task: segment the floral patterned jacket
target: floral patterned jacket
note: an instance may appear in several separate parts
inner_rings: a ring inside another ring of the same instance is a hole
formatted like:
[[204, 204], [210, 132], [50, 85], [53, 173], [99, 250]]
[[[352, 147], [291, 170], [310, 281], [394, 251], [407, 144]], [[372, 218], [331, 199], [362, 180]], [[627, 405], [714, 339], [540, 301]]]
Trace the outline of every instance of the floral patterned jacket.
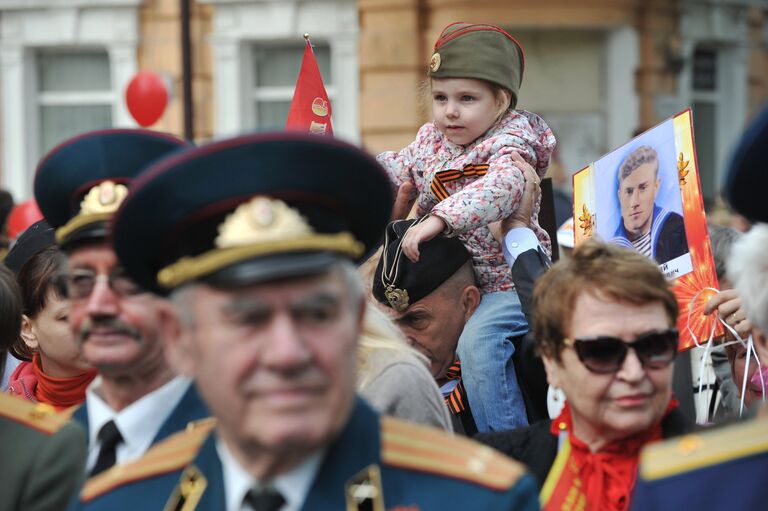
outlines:
[[[421, 127], [414, 142], [398, 152], [388, 151], [380, 154], [377, 159], [386, 169], [395, 190], [404, 182], [412, 182], [418, 190], [417, 216], [434, 215], [444, 220], [448, 227], [448, 235], [458, 236], [472, 255], [474, 268], [480, 289], [484, 293], [509, 290], [514, 288], [509, 268], [503, 257], [501, 246], [493, 237], [487, 225], [508, 216], [517, 208], [524, 189], [524, 178], [521, 170], [514, 165], [511, 154], [517, 152], [533, 166], [539, 176], [544, 177], [556, 142], [551, 130], [538, 115], [522, 110], [510, 110], [478, 140], [466, 146], [456, 145], [447, 140], [432, 121]], [[533, 229], [542, 245], [548, 252], [551, 248], [549, 236], [538, 224], [539, 204], [534, 210]], [[458, 170], [462, 172], [438, 174], [448, 170]], [[432, 184], [437, 174], [439, 183]]]

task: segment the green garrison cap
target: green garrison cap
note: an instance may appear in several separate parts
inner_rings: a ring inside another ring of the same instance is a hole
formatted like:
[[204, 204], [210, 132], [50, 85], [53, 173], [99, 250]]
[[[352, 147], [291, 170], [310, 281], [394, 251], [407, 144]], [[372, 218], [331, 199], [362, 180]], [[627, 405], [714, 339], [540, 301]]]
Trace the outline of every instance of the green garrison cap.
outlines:
[[473, 24], [457, 22], [447, 26], [442, 32], [434, 47], [434, 52], [430, 60], [429, 73], [430, 78], [469, 78], [485, 80], [503, 87], [511, 92], [511, 108], [516, 107], [519, 88], [521, 84], [525, 61], [523, 48], [517, 40], [500, 27], [488, 24]]

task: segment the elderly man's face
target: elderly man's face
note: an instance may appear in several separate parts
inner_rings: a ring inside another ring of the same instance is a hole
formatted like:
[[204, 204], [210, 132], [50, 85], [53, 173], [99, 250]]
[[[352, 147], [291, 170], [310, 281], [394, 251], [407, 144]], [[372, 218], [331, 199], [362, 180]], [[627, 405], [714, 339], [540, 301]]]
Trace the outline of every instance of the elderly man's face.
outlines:
[[479, 303], [479, 293], [474, 286], [470, 286], [462, 292], [454, 293], [445, 292], [440, 288], [408, 307], [404, 312], [400, 313], [388, 308], [386, 310], [398, 325], [410, 344], [429, 359], [431, 373], [435, 379], [441, 379], [454, 361], [459, 338], [467, 321]]
[[619, 188], [619, 198], [624, 226], [630, 237], [633, 240], [649, 232], [651, 225], [655, 198], [661, 182], [656, 176], [658, 162], [649, 162], [641, 165], [621, 182]]
[[[572, 412], [575, 435], [588, 443], [597, 437], [610, 441], [623, 438], [647, 429], [661, 420], [671, 397], [672, 364], [660, 369], [653, 369], [642, 365], [634, 350], [630, 349], [622, 365], [617, 372], [609, 374], [597, 374], [589, 371], [579, 359], [573, 347], [565, 346], [559, 362], [552, 357], [543, 357], [550, 384], [561, 389], [565, 394]], [[572, 314], [569, 337], [573, 339], [585, 339], [610, 335], [630, 342], [646, 332], [666, 330], [672, 326], [660, 302], [641, 305], [620, 302], [588, 293], [583, 293], [577, 297]]]
[[198, 389], [218, 420], [225, 439], [234, 442], [245, 452], [263, 450], [275, 453], [307, 453], [329, 442], [345, 424], [354, 400], [355, 386], [356, 346], [362, 319], [362, 305], [352, 302], [347, 281], [340, 268], [324, 274], [261, 284], [234, 290], [219, 290], [203, 284], [196, 285], [180, 298], [180, 315], [188, 317], [178, 341], [170, 343], [169, 355], [181, 371], [195, 378]]
[[[93, 243], [77, 248], [68, 254], [68, 264], [70, 304], [69, 321], [73, 334], [80, 344], [84, 360], [104, 374], [116, 376], [149, 374], [156, 370], [164, 370], [168, 367], [162, 353], [161, 326], [173, 312], [170, 303], [138, 289], [121, 271], [115, 253], [107, 243]], [[86, 292], [92, 285], [92, 291]]]

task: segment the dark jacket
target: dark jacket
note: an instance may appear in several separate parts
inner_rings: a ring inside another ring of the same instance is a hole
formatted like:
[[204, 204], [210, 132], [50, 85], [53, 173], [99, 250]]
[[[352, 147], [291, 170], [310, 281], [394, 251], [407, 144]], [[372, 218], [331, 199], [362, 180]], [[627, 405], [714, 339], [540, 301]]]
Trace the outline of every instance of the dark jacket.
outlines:
[[[656, 262], [661, 265], [689, 252], [683, 217], [676, 213], [654, 205], [651, 228], [651, 253]], [[624, 227], [622, 219], [610, 243], [617, 244], [631, 249], [633, 246]]]
[[[558, 446], [558, 437], [550, 432], [551, 420], [544, 420], [526, 427], [504, 432], [481, 434], [475, 437], [476, 440], [488, 445], [517, 460], [528, 466], [529, 470], [535, 476], [540, 487], [545, 481], [557, 454]], [[676, 408], [662, 422], [662, 437], [666, 439], [688, 433], [694, 429], [694, 425]]]
[[81, 427], [49, 409], [11, 395], [0, 393], [0, 479], [2, 486], [0, 493], [0, 511], [61, 511], [80, 486], [82, 481], [86, 456], [86, 436]]
[[[532, 424], [548, 418], [547, 405], [547, 393], [548, 385], [542, 359], [535, 354], [535, 341], [531, 331], [524, 336], [514, 339], [515, 349], [513, 361], [526, 408], [529, 423]], [[522, 310], [531, 329], [533, 321], [532, 293], [534, 285], [538, 279], [549, 267], [550, 261], [540, 248], [536, 250], [528, 250], [517, 257], [511, 269], [512, 278], [520, 300]]]

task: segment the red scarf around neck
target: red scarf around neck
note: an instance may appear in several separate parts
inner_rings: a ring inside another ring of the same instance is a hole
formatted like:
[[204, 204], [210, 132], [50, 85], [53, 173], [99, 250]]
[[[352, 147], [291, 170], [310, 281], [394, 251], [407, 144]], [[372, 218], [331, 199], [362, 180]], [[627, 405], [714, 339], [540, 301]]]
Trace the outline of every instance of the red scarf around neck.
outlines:
[[[551, 424], [551, 433], [557, 436], [563, 433], [568, 433], [567, 439], [561, 446], [560, 451], [542, 489], [541, 498], [542, 510], [547, 511], [576, 510], [587, 511], [626, 511], [629, 507], [629, 501], [636, 479], [640, 450], [648, 443], [660, 440], [662, 436], [661, 421], [650, 429], [611, 443], [605, 446], [598, 452], [592, 453], [587, 445], [574, 435], [570, 408], [566, 402], [562, 412]], [[665, 417], [679, 404], [672, 398], [663, 417]]]
[[26, 397], [38, 402], [50, 404], [60, 411], [83, 402], [85, 398], [85, 390], [96, 375], [96, 370], [90, 370], [78, 376], [66, 378], [54, 378], [44, 373], [42, 369], [39, 354], [35, 353], [31, 362], [23, 362], [17, 369], [12, 377], [13, 381], [9, 384], [9, 392]]

